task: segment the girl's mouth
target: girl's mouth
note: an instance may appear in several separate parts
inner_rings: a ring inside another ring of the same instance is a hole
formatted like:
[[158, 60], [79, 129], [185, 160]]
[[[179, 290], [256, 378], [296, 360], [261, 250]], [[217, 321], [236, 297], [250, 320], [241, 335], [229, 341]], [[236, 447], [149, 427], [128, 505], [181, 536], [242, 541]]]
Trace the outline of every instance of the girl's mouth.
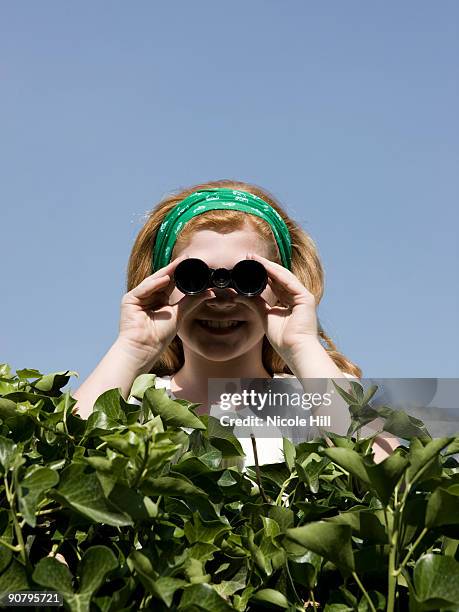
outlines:
[[232, 320], [225, 321], [221, 321], [199, 320], [198, 318], [197, 322], [200, 327], [210, 333], [216, 335], [228, 335], [239, 329], [245, 325], [246, 321], [230, 321]]

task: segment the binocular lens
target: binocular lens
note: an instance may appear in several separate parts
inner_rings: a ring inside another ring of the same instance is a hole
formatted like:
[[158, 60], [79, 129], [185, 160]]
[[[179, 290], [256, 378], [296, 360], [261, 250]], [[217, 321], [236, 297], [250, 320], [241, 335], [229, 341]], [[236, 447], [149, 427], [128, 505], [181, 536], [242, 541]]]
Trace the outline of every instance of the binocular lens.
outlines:
[[211, 287], [225, 288], [223, 287], [233, 287], [240, 295], [253, 296], [260, 294], [266, 286], [268, 277], [266, 270], [262, 264], [253, 260], [240, 260], [231, 271], [224, 268], [210, 269], [203, 260], [196, 258], [189, 258], [180, 262], [177, 266], [174, 273], [174, 280], [178, 289], [186, 294], [197, 294]]
[[266, 286], [267, 282], [267, 274], [266, 270], [262, 264], [254, 260], [242, 260], [236, 264], [232, 271], [232, 276], [234, 288], [241, 294], [248, 296], [254, 296], [260, 294]]
[[209, 285], [210, 270], [205, 262], [197, 258], [190, 258], [182, 261], [176, 268], [174, 274], [174, 280], [176, 285], [179, 290], [186, 294], [197, 294], [207, 289]]

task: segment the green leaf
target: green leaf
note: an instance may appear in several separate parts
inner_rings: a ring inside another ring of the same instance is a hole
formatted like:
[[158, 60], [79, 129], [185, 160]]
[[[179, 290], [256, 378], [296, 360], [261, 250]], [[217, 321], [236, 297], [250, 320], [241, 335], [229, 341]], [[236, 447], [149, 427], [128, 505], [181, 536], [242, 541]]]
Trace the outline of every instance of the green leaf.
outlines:
[[313, 589], [316, 585], [319, 572], [322, 564], [323, 557], [309, 550], [307, 550], [302, 556], [295, 556], [289, 555], [289, 563], [290, 573], [295, 583], [301, 584], [302, 585], [309, 589]]
[[411, 441], [408, 457], [410, 464], [407, 470], [407, 477], [410, 484], [418, 480], [422, 472], [423, 481], [432, 475], [432, 471], [427, 469], [429, 462], [433, 467], [436, 474], [439, 468], [439, 453], [454, 439], [450, 437], [442, 437], [431, 440], [424, 446], [420, 439], [415, 439]]
[[121, 483], [116, 483], [108, 497], [111, 502], [120, 510], [135, 520], [147, 520], [153, 517], [156, 517], [158, 513], [158, 507], [149, 497], [141, 495], [131, 488]]
[[11, 377], [11, 368], [9, 364], [5, 363], [0, 363], [0, 376], [5, 377]]
[[[262, 480], [265, 481], [265, 479], [274, 482], [278, 487], [282, 487], [286, 479], [290, 476], [290, 472], [287, 466], [283, 463], [276, 463], [272, 464], [264, 464], [260, 465], [260, 471], [262, 475]], [[253, 480], [256, 480], [256, 474], [255, 469], [251, 468], [246, 471]]]
[[131, 387], [130, 396], [134, 397], [139, 400], [143, 400], [144, 395], [146, 390], [150, 388], [155, 386], [156, 374], [146, 373], [147, 374], [142, 374], [136, 377]]
[[95, 522], [119, 527], [133, 524], [133, 519], [120, 510], [106, 498], [100, 481], [95, 471], [83, 464], [72, 464], [63, 470], [58, 488], [50, 491], [49, 496]]
[[72, 582], [73, 578], [68, 567], [53, 557], [45, 557], [40, 560], [34, 569], [32, 577], [35, 582], [42, 586], [51, 588], [65, 596], [73, 595], [73, 589]]
[[445, 453], [444, 452], [445, 456], [453, 454], [459, 453], [459, 436], [456, 436], [453, 440], [448, 446]]
[[274, 537], [280, 534], [280, 527], [278, 523], [273, 519], [265, 516], [261, 516], [263, 524], [263, 528], [265, 536], [269, 538], [270, 537]]
[[20, 457], [17, 445], [11, 439], [0, 436], [0, 464], [3, 468], [2, 472], [4, 473], [9, 471], [17, 462]]
[[187, 480], [178, 477], [164, 476], [165, 477], [150, 478], [143, 481], [142, 486], [142, 490], [148, 495], [179, 496], [177, 497], [198, 496], [208, 497], [207, 493]]
[[239, 612], [243, 612], [248, 608], [248, 604], [249, 600], [255, 589], [252, 585], [248, 585], [243, 591], [241, 595], [234, 595], [233, 600], [233, 605], [235, 609]]
[[203, 460], [204, 454], [200, 457], [190, 456], [184, 456], [180, 462], [174, 465], [174, 471], [181, 473], [191, 479], [201, 475], [206, 474], [215, 469], [219, 466], [221, 458], [221, 452], [216, 451], [217, 454], [210, 459], [210, 466], [209, 461]]
[[189, 550], [189, 554], [190, 558], [196, 559], [204, 563], [214, 558], [214, 553], [220, 550], [218, 547], [210, 543], [204, 543], [198, 542], [193, 545]]
[[319, 490], [319, 477], [321, 474], [330, 463], [330, 459], [326, 457], [321, 457], [316, 453], [312, 453], [300, 463], [296, 462], [296, 468], [300, 480], [307, 483], [312, 493], [317, 493]]
[[[411, 416], [402, 411], [389, 409], [391, 410], [385, 421], [382, 429], [400, 438], [406, 439], [431, 437], [429, 434], [422, 421]], [[381, 407], [378, 408], [381, 414]]]
[[82, 457], [81, 459], [93, 468], [100, 474], [105, 473], [113, 477], [113, 475], [117, 481], [124, 473], [124, 469], [128, 462], [129, 461], [127, 457], [122, 457], [118, 455], [112, 456], [110, 458], [99, 456]]
[[182, 579], [166, 576], [160, 577], [151, 584], [151, 588], [152, 592], [158, 596], [169, 608], [172, 606], [173, 598], [177, 590], [181, 589], [187, 585], [186, 581]]
[[278, 506], [273, 506], [266, 504], [264, 507], [259, 506], [259, 511], [264, 512], [270, 518], [276, 521], [280, 528], [282, 532], [291, 527], [293, 527], [294, 521], [294, 513], [292, 509]]
[[443, 542], [442, 550], [445, 555], [453, 557], [459, 561], [459, 540], [454, 538], [444, 537]]
[[378, 386], [376, 385], [372, 385], [366, 390], [365, 395], [362, 404], [364, 405], [368, 404], [375, 394], [378, 388]]
[[160, 577], [154, 568], [151, 561], [146, 555], [139, 551], [133, 551], [129, 556], [128, 563], [134, 567], [142, 583], [145, 587], [147, 591], [151, 593], [160, 599], [169, 607], [171, 607], [174, 595], [177, 590], [184, 587], [187, 583], [184, 580], [168, 576]]
[[459, 491], [453, 488], [454, 486], [447, 488], [437, 488], [430, 496], [427, 503], [425, 522], [427, 527], [430, 528], [441, 525], [454, 524], [459, 524]]
[[107, 573], [118, 567], [118, 562], [112, 550], [106, 546], [100, 545], [95, 545], [85, 551], [79, 564], [78, 573], [80, 577], [80, 584], [79, 593], [83, 594], [92, 595], [101, 585]]
[[234, 608], [227, 603], [210, 584], [201, 583], [199, 584], [193, 584], [185, 589], [181, 598], [178, 610], [183, 610], [187, 611], [193, 609], [197, 609], [206, 612], [234, 612]]
[[47, 467], [38, 467], [29, 473], [21, 482], [18, 490], [19, 508], [26, 522], [32, 527], [36, 527], [36, 510], [39, 503], [44, 497], [45, 492], [56, 485], [60, 479], [57, 472]]
[[143, 440], [133, 431], [129, 430], [127, 431], [108, 434], [100, 436], [102, 440], [106, 442], [109, 448], [113, 449], [129, 457], [134, 458], [138, 453]]
[[78, 573], [80, 577], [80, 587], [78, 593], [73, 593], [72, 576], [67, 566], [52, 557], [45, 557], [39, 561], [33, 573], [33, 580], [37, 583], [61, 593], [71, 609], [80, 612], [89, 612], [91, 599], [104, 580], [107, 573], [115, 569], [118, 565], [115, 555], [108, 547], [101, 545], [96, 545], [85, 551], [78, 566]]
[[221, 464], [223, 455], [221, 451], [215, 448], [199, 456], [199, 461], [205, 464], [210, 469], [214, 470], [219, 468]]
[[353, 390], [355, 398], [356, 398], [360, 405], [362, 404], [364, 397], [364, 393], [363, 386], [357, 382], [355, 381], [348, 381], [351, 386]]
[[396, 484], [408, 465], [408, 460], [398, 452], [395, 451], [378, 464], [365, 466], [368, 475], [372, 486], [376, 491], [383, 504], [387, 505], [394, 490]]
[[363, 507], [363, 509], [352, 508], [348, 511], [342, 512], [336, 516], [324, 519], [325, 521], [337, 524], [345, 524], [351, 527], [354, 535], [369, 542], [387, 544], [387, 536], [384, 524], [384, 518], [383, 511], [377, 511]]
[[202, 415], [201, 419], [208, 429], [205, 434], [210, 441], [212, 445], [221, 451], [224, 458], [238, 456], [246, 456], [239, 441], [233, 432], [233, 428], [221, 425], [218, 419], [209, 415]]
[[[15, 441], [24, 441], [29, 439], [33, 434], [35, 426], [31, 418], [28, 417], [29, 413], [21, 414], [16, 403], [5, 398], [0, 398], [0, 418], [10, 431]], [[33, 409], [32, 405], [29, 403], [29, 407]]]
[[332, 380], [332, 382], [335, 388], [341, 397], [345, 400], [348, 405], [354, 404], [356, 398], [351, 395], [343, 389], [343, 388], [336, 384], [334, 380]]
[[290, 439], [283, 437], [283, 450], [285, 462], [291, 472], [293, 470], [295, 461], [296, 453], [296, 449], [294, 445]]
[[290, 605], [287, 599], [283, 594], [276, 590], [270, 588], [267, 588], [257, 591], [249, 600], [264, 604], [270, 604], [276, 607], [284, 609], [288, 609]]
[[329, 431], [325, 431], [326, 436], [331, 439], [335, 447], [340, 447], [349, 448], [353, 449], [355, 446], [355, 442], [350, 439], [346, 436], [342, 436], [333, 432]]
[[459, 605], [459, 562], [452, 558], [432, 553], [429, 553], [422, 556], [416, 563], [413, 573], [413, 581], [417, 599], [421, 602], [430, 604], [436, 608], [429, 607], [429, 609], [435, 609], [452, 605]]
[[12, 551], [4, 545], [0, 544], [0, 575], [7, 568], [11, 561], [12, 557]]
[[0, 577], [0, 598], [7, 594], [7, 593], [26, 589], [30, 587], [26, 572], [24, 566], [15, 559], [14, 558], [7, 568]]
[[124, 429], [124, 424], [109, 417], [103, 412], [99, 410], [91, 412], [86, 422], [85, 435], [87, 437], [99, 436], [106, 434], [113, 433], [114, 430], [119, 430]]
[[352, 418], [352, 423], [348, 430], [347, 435], [351, 436], [360, 428], [376, 419], [379, 415], [377, 411], [369, 406], [365, 405], [366, 406], [354, 405], [349, 406], [349, 410], [351, 414]]
[[19, 379], [39, 378], [45, 376], [37, 370], [35, 369], [19, 369], [21, 370], [16, 370], [16, 374]]
[[60, 372], [44, 375], [39, 381], [32, 383], [34, 387], [41, 391], [48, 392], [56, 393], [69, 382], [70, 377], [74, 375], [78, 378], [78, 373], [74, 371], [70, 371], [66, 371]]
[[206, 521], [202, 520], [198, 512], [193, 512], [193, 522], [189, 521], [185, 523], [184, 530], [186, 538], [190, 544], [198, 543], [215, 543], [219, 536], [226, 532], [230, 531], [230, 527], [220, 521]]
[[121, 395], [119, 389], [110, 389], [101, 394], [97, 399], [94, 405], [94, 411], [98, 411], [102, 412], [111, 420], [117, 422], [126, 423], [126, 409], [123, 405], [127, 404]]
[[233, 476], [230, 470], [226, 469], [222, 474], [218, 480], [216, 484], [220, 487], [228, 487], [232, 486], [238, 482]]
[[239, 580], [235, 580], [223, 581], [220, 583], [212, 585], [219, 595], [225, 598], [232, 595], [238, 591], [244, 589], [247, 583], [247, 576], [246, 574]]
[[164, 388], [156, 389], [149, 387], [145, 392], [143, 400], [152, 414], [160, 416], [162, 421], [169, 427], [187, 427], [201, 430], [205, 430], [206, 428], [202, 421], [186, 407], [170, 398]]
[[294, 541], [333, 562], [345, 574], [351, 573], [354, 569], [354, 562], [351, 541], [351, 527], [347, 525], [334, 524], [322, 521], [303, 526], [289, 529], [285, 532], [287, 538]]
[[358, 478], [367, 485], [371, 485], [371, 481], [367, 471], [367, 466], [364, 462], [363, 458], [355, 451], [350, 448], [328, 448], [323, 451], [324, 454], [337, 464], [350, 473]]
[[204, 564], [200, 561], [193, 558], [189, 558], [186, 563], [185, 570], [185, 574], [189, 582], [193, 584], [204, 583], [211, 583], [211, 577], [209, 574], [205, 574], [204, 569]]

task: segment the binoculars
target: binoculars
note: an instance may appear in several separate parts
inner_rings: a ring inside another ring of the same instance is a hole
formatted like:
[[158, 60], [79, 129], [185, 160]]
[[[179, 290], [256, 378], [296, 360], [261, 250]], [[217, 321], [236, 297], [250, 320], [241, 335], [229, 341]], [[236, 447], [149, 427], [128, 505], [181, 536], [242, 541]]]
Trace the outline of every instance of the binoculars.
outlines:
[[254, 260], [241, 260], [230, 270], [224, 268], [212, 269], [203, 260], [196, 258], [188, 258], [180, 262], [174, 270], [174, 280], [177, 288], [183, 293], [192, 295], [200, 293], [209, 288], [234, 288], [238, 294], [249, 297], [258, 295], [266, 288], [268, 277], [266, 269], [262, 264]]

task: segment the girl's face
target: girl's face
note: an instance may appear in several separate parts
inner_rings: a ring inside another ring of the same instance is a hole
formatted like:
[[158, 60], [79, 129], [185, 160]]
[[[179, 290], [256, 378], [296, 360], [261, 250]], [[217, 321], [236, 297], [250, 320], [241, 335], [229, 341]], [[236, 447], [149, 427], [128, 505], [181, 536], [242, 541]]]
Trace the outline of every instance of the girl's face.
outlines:
[[[247, 305], [252, 298], [239, 295], [233, 288], [212, 288], [207, 298], [179, 321], [177, 334], [184, 345], [194, 352], [210, 360], [221, 361], [232, 359], [244, 354], [263, 339], [264, 333], [263, 323], [259, 316]], [[210, 230], [198, 230], [192, 236], [187, 246], [174, 253], [174, 258], [184, 254], [201, 259], [212, 269], [225, 268], [230, 270], [251, 251], [269, 259], [269, 251], [253, 229], [247, 228], [226, 233], [222, 233]], [[237, 326], [223, 329], [213, 329], [206, 326], [206, 321], [238, 321]], [[260, 295], [271, 307], [277, 303], [277, 297], [268, 284]], [[174, 304], [185, 295], [175, 286], [170, 296], [169, 303]]]

